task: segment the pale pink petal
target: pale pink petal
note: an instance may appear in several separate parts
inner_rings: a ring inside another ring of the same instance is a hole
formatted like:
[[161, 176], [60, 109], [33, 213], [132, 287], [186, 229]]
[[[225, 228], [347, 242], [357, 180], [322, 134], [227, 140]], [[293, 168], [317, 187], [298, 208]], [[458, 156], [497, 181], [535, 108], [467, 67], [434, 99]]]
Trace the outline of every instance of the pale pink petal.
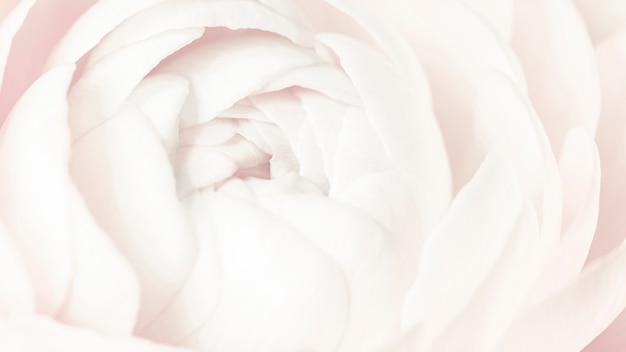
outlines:
[[514, 0], [463, 0], [467, 5], [481, 15], [484, 19], [484, 20], [490, 24], [494, 31], [496, 31], [502, 40], [509, 42], [511, 37], [513, 24], [513, 16]]
[[6, 66], [2, 90], [0, 90], [0, 120], [4, 119], [12, 107], [25, 91], [41, 74], [44, 70], [44, 64], [54, 46], [76, 19], [97, 0], [66, 1], [52, 0], [36, 0], [26, 19], [14, 38]]
[[548, 255], [548, 261], [538, 282], [529, 300], [533, 302], [539, 301], [562, 287], [576, 278], [580, 272], [585, 262], [595, 233], [598, 216], [600, 189], [600, 162], [596, 147], [584, 128], [579, 127], [571, 131], [567, 136], [559, 160], [559, 164], [563, 189], [563, 205], [562, 234], [560, 240]]
[[[396, 165], [390, 160], [390, 154], [381, 140], [377, 130], [368, 123], [366, 114], [361, 109], [348, 108], [342, 118], [341, 130], [337, 138], [337, 148], [332, 160], [334, 173], [333, 178], [329, 180], [330, 184], [329, 196], [334, 197], [336, 193], [340, 192], [361, 178], [371, 174], [394, 170]], [[439, 204], [430, 204], [433, 208], [440, 210], [446, 206], [445, 200], [437, 199]], [[443, 188], [436, 185], [430, 185], [437, 190]], [[436, 198], [430, 194], [431, 199]]]
[[61, 309], [56, 315], [56, 319], [71, 325], [94, 329], [113, 334], [131, 334], [134, 329], [140, 304], [140, 296], [138, 280], [133, 269], [126, 258], [122, 255], [103, 231], [96, 224], [77, 191], [72, 187], [69, 196], [68, 214], [74, 245], [73, 274], [68, 295]]
[[466, 151], [466, 158], [480, 158], [494, 145], [500, 146], [510, 158], [520, 179], [520, 184], [523, 198], [531, 200], [536, 210], [540, 225], [544, 247], [550, 247], [558, 238], [560, 233], [562, 200], [561, 186], [557, 166], [549, 142], [540, 122], [527, 99], [510, 78], [498, 71], [485, 70], [476, 88], [475, 124], [472, 132], [466, 130], [465, 134], [471, 136], [472, 140]]
[[541, 242], [539, 228], [535, 212], [531, 204], [527, 202], [517, 220], [516, 226], [498, 260], [489, 273], [484, 282], [473, 296], [467, 305], [438, 338], [430, 351], [436, 352], [451, 351], [473, 351], [478, 352], [493, 351], [502, 335], [515, 318], [522, 306], [524, 300], [540, 272], [542, 260], [541, 255]]
[[47, 317], [37, 316], [25, 316], [21, 317], [14, 317], [8, 320], [0, 320], [0, 350], [15, 352], [81, 352], [85, 351], [100, 352], [193, 352], [188, 349], [159, 345], [146, 340], [129, 337], [111, 336], [80, 328], [67, 326], [57, 322]]
[[203, 195], [207, 206], [205, 215], [211, 219], [213, 232], [219, 246], [221, 262], [223, 287], [217, 309], [206, 323], [186, 339], [185, 344], [215, 351], [226, 350], [236, 352], [254, 351], [263, 352], [307, 350], [318, 351], [334, 351], [340, 342], [346, 327], [350, 303], [348, 283], [340, 268], [331, 258], [302, 236], [299, 231], [257, 206], [237, 198], [207, 192]]
[[474, 145], [475, 141], [469, 132], [475, 127], [476, 92], [480, 91], [477, 87], [482, 82], [485, 69], [501, 71], [512, 79], [522, 93], [525, 89], [524, 77], [520, 66], [512, 52], [491, 28], [473, 11], [462, 3], [456, 0], [422, 1], [401, 0], [392, 2], [372, 1], [369, 4], [374, 11], [394, 20], [394, 24], [403, 32], [423, 64], [431, 86], [434, 111], [442, 131], [452, 171], [453, 191], [460, 189], [473, 175], [484, 156], [484, 151], [476, 155]]
[[[599, 148], [602, 167], [602, 183], [600, 199], [600, 211], [597, 230], [590, 252], [588, 262], [605, 255], [621, 243], [626, 235], [626, 219], [623, 215], [623, 211], [626, 207], [626, 195], [624, 185], [624, 177], [626, 170], [626, 122], [624, 115], [626, 111], [626, 105], [623, 98], [626, 90], [626, 31], [622, 30], [598, 44], [596, 51], [602, 86], [602, 113], [596, 136], [596, 142]], [[626, 313], [622, 313], [618, 319], [586, 348], [586, 352], [596, 351], [621, 350], [626, 349]], [[615, 2], [610, 6], [622, 6], [622, 2]], [[620, 15], [619, 8], [610, 14]], [[596, 19], [597, 25], [602, 24]]]
[[621, 31], [626, 25], [626, 3], [621, 0], [574, 0], [573, 2], [577, 7], [584, 20], [590, 35], [595, 45], [599, 44], [608, 39], [613, 35]]
[[[34, 4], [36, 0], [24, 0], [18, 1], [17, 5], [11, 10], [6, 10], [0, 11], [0, 91], [2, 88], [5, 69], [13, 41], [13, 38], [21, 27], [26, 18], [27, 14]], [[0, 115], [0, 126], [4, 120], [4, 116]], [[2, 2], [3, 5], [8, 6], [8, 3]]]
[[626, 350], [626, 336], [623, 331], [626, 331], [626, 311], [622, 311], [621, 315], [615, 320], [596, 338], [581, 351], [586, 352], [596, 352], [619, 351]]
[[181, 288], [194, 263], [197, 250], [196, 243], [175, 191], [175, 179], [168, 159], [159, 139], [150, 122], [131, 104], [127, 104], [118, 114], [75, 142], [73, 148], [71, 171], [80, 191], [98, 223], [109, 235], [120, 250], [127, 256], [137, 273], [141, 283], [142, 303], [138, 324], [139, 328], [150, 322], [173, 298]]
[[23, 0], [7, 0], [0, 3], [0, 23], [6, 17], [7, 17], [9, 13], [13, 11], [20, 2], [23, 2]]
[[60, 319], [69, 323], [88, 326], [103, 330], [128, 333], [132, 331], [138, 306], [138, 290], [132, 271], [95, 224], [71, 185], [69, 177], [69, 134], [66, 122], [67, 110], [65, 95], [73, 70], [71, 66], [53, 69], [32, 87], [14, 109], [5, 126], [2, 149], [10, 154], [10, 159], [4, 158], [12, 172], [5, 174], [4, 184], [11, 188], [6, 196], [4, 215], [17, 218], [5, 218], [10, 228], [15, 232], [14, 238], [32, 275], [38, 298], [38, 311], [55, 315]]
[[162, 73], [174, 73], [188, 78], [191, 85], [191, 94], [195, 99], [187, 101], [187, 105], [197, 105], [189, 109], [195, 113], [181, 115], [181, 127], [185, 128], [208, 121], [240, 100], [260, 90], [275, 77], [295, 67], [306, 66], [321, 61], [314, 54], [313, 50], [296, 46], [286, 39], [266, 32], [256, 32], [250, 33], [229, 31], [224, 33], [218, 32], [209, 32], [202, 42], [183, 50], [167, 64], [158, 70]]
[[[310, 121], [318, 137], [317, 141], [324, 160], [323, 170], [328, 180], [334, 180], [336, 177], [334, 168], [338, 145], [342, 131], [343, 119], [347, 112], [348, 106], [321, 94], [309, 91], [296, 91], [295, 94], [299, 99], [300, 106], [304, 111], [307, 120]], [[344, 166], [342, 163], [336, 163], [340, 168]], [[365, 118], [361, 123], [366, 124]]]
[[473, 178], [457, 195], [441, 224], [426, 241], [421, 257], [417, 280], [409, 292], [404, 309], [403, 332], [418, 324], [424, 324], [422, 336], [424, 347], [430, 346], [433, 341], [467, 304], [486, 278], [502, 253], [514, 229], [515, 224], [522, 209], [519, 183], [512, 165], [503, 152], [496, 150], [490, 153]]
[[151, 121], [165, 148], [170, 152], [175, 146], [178, 141], [178, 132], [179, 116], [184, 103], [189, 93], [189, 82], [185, 78], [174, 75], [151, 75], [141, 81], [129, 97], [129, 101], [133, 102], [144, 115]]
[[51, 67], [62, 64], [71, 64], [75, 63], [84, 55], [92, 49], [109, 33], [127, 18], [149, 7], [167, 0], [100, 0], [91, 7], [81, 16], [72, 23], [72, 26], [63, 37], [59, 40], [47, 61], [47, 67]]
[[418, 349], [419, 344], [420, 330], [418, 326], [416, 326], [405, 333], [399, 338], [389, 344], [383, 348], [378, 351], [380, 352], [412, 352], [421, 351]]
[[[288, 71], [282, 76], [274, 78], [261, 92], [269, 92], [281, 90], [292, 87], [306, 88], [293, 93], [299, 96], [305, 94], [311, 93], [310, 90], [323, 94], [328, 99], [332, 99], [345, 104], [356, 105], [361, 105], [359, 96], [354, 90], [352, 82], [346, 74], [340, 69], [327, 63], [323, 62], [306, 67], [297, 67]], [[317, 54], [321, 56], [318, 50]]]
[[92, 54], [90, 60], [96, 60], [124, 46], [134, 42], [145, 40], [160, 33], [175, 30], [198, 27], [217, 28], [227, 28], [231, 30], [246, 29], [256, 29], [281, 35], [296, 43], [309, 46], [313, 44], [310, 32], [299, 24], [288, 19], [256, 1], [245, 0], [227, 1], [203, 1], [181, 0], [179, 1], [167, 1], [141, 12], [125, 21], [107, 36]]
[[624, 98], [626, 91], [626, 29], [597, 47], [597, 57], [602, 86], [602, 112], [596, 137], [602, 165], [602, 184], [600, 200], [600, 210], [597, 233], [591, 247], [589, 260], [601, 257], [620, 244], [626, 235], [626, 219], [623, 215], [623, 211], [626, 207], [626, 189], [624, 185], [624, 176], [626, 172], [626, 121], [624, 117], [626, 113], [626, 105]]
[[74, 70], [73, 66], [64, 66], [51, 70], [35, 82], [15, 106], [0, 133], [0, 217], [4, 222], [21, 255], [35, 289], [38, 313], [53, 314], [59, 309], [65, 298], [71, 278], [72, 248], [68, 219], [69, 171], [69, 133], [66, 121], [68, 108], [65, 96]]
[[166, 57], [200, 37], [204, 33], [204, 28], [191, 28], [187, 29], [161, 33], [155, 36], [116, 51], [87, 67], [84, 73], [71, 89], [69, 97], [71, 112], [70, 122], [73, 137], [77, 138], [81, 136], [115, 114], [134, 89], [148, 73]]
[[19, 252], [17, 250], [10, 235], [8, 235], [3, 224], [0, 223], [0, 278], [0, 317], [3, 317], [17, 313], [30, 313], [34, 311], [35, 303], [33, 287]]
[[217, 244], [215, 230], [211, 220], [207, 213], [207, 208], [200, 195], [194, 194], [184, 200], [184, 205], [192, 225], [196, 240], [197, 254], [191, 270], [183, 286], [169, 305], [148, 325], [144, 328], [138, 329], [137, 333], [152, 340], [164, 343], [179, 344], [185, 341], [187, 337], [197, 332], [211, 317], [220, 301], [222, 286], [221, 257]]
[[559, 154], [567, 133], [572, 128], [582, 124], [591, 134], [595, 133], [600, 111], [600, 90], [593, 48], [584, 23], [573, 4], [568, 0], [518, 0], [515, 4], [515, 14], [512, 46], [521, 60], [528, 83], [529, 96], [545, 127], [555, 153]]
[[[317, 1], [293, 0], [301, 8], [307, 19], [313, 23], [316, 32], [321, 33], [329, 32], [353, 38], [365, 44], [370, 44], [372, 48], [390, 60], [396, 70], [414, 85], [419, 95], [419, 100], [427, 100], [430, 93], [423, 69], [412, 52], [410, 47], [399, 32], [389, 27], [387, 23], [380, 21], [380, 13], [371, 13], [367, 7], [361, 2], [356, 2], [349, 0], [321, 0]], [[432, 122], [425, 119], [424, 124]], [[428, 102], [422, 101], [430, 107]]]
[[333, 196], [333, 198], [352, 206], [373, 219], [379, 224], [386, 228], [396, 244], [400, 255], [405, 263], [405, 269], [414, 280], [424, 241], [438, 223], [438, 215], [431, 205], [429, 197], [430, 191], [427, 185], [417, 178], [411, 175], [394, 172], [385, 173], [374, 173], [360, 178]]
[[380, 347], [384, 344], [399, 337], [402, 306], [405, 291], [413, 278], [415, 270], [406, 267], [408, 263], [401, 254], [400, 248], [404, 243], [371, 219], [351, 207], [321, 196], [305, 195], [291, 196], [293, 195], [259, 197], [258, 202], [281, 219], [297, 228], [312, 243], [328, 255], [339, 265], [346, 277], [350, 290], [349, 324], [344, 334], [341, 346], [341, 351], [364, 351]]
[[331, 34], [321, 34], [316, 38], [328, 47], [338, 56], [341, 66], [352, 80], [356, 90], [360, 94], [368, 121], [392, 164], [399, 170], [414, 174], [432, 187], [432, 206], [437, 209], [445, 209], [448, 205], [450, 194], [449, 167], [440, 132], [431, 111], [428, 101], [429, 92], [417, 90], [422, 85], [409, 80], [397, 71], [389, 62], [364, 44], [346, 36]]
[[519, 316], [507, 333], [498, 350], [510, 352], [525, 351], [548, 351], [552, 352], [579, 351], [606, 328], [626, 306], [626, 246], [622, 245], [611, 254], [599, 260], [587, 267], [579, 277], [572, 283]]

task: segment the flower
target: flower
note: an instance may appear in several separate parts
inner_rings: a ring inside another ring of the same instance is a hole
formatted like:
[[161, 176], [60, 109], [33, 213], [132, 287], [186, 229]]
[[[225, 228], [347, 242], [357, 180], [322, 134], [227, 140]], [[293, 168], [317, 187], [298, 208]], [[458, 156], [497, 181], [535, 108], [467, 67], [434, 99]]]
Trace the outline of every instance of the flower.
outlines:
[[623, 17], [616, 2], [429, 0], [361, 3], [344, 0], [102, 0], [98, 1], [24, 0], [2, 4], [0, 31], [0, 116], [7, 118], [0, 131], [0, 269], [5, 280], [0, 285], [0, 349], [171, 351], [579, 351], [607, 329], [586, 351], [614, 349], [620, 341], [608, 327], [626, 306], [626, 250], [621, 243], [621, 153], [624, 125], [621, 120]]

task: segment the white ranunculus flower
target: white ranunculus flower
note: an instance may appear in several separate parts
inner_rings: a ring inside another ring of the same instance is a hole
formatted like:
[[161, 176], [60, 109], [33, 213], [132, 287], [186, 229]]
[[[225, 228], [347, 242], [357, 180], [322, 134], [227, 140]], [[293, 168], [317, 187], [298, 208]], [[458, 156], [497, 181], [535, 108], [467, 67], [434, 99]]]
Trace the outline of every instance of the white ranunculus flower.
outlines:
[[618, 0], [394, 0], [389, 2], [337, 0], [10, 0], [0, 5], [0, 119], [6, 118], [0, 133], [0, 351], [212, 351], [229, 352], [580, 351], [599, 335], [586, 351], [617, 351], [626, 344], [618, 330], [623, 318], [607, 328], [626, 306], [626, 260], [623, 186], [626, 105], [621, 98], [626, 88], [626, 7]]

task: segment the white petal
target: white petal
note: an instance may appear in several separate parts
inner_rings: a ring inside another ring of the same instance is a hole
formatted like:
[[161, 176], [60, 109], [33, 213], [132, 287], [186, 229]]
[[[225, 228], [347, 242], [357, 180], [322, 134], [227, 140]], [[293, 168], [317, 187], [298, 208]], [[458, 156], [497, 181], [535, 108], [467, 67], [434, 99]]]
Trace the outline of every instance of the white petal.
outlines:
[[136, 104], [139, 109], [144, 115], [150, 119], [166, 149], [170, 152], [178, 141], [178, 130], [179, 114], [186, 99], [189, 93], [189, 82], [182, 77], [171, 75], [152, 75], [142, 80], [128, 99]]
[[[0, 16], [0, 89], [2, 88], [3, 78], [8, 58], [13, 42], [13, 38], [24, 22], [28, 13], [36, 1], [37, 0], [22, 0], [4, 17]], [[0, 124], [2, 121], [2, 117], [0, 117]]]
[[576, 281], [530, 309], [515, 322], [500, 345], [499, 350], [512, 352], [523, 351], [552, 352], [579, 351], [610, 324], [626, 306], [626, 246], [622, 246], [607, 257], [599, 260], [587, 268]]
[[34, 312], [35, 303], [33, 287], [19, 252], [17, 250], [11, 238], [7, 233], [4, 225], [0, 223], [0, 276], [3, 280], [0, 280], [0, 318], [17, 313], [29, 313]]
[[600, 162], [596, 147], [584, 128], [580, 127], [570, 131], [566, 139], [559, 163], [563, 188], [563, 233], [560, 240], [548, 255], [548, 262], [543, 270], [542, 276], [536, 285], [536, 290], [529, 299], [531, 303], [541, 300], [577, 277], [585, 263], [596, 229], [599, 207], [600, 185]]
[[49, 71], [30, 87], [11, 112], [0, 133], [0, 215], [20, 252], [35, 287], [38, 313], [54, 314], [65, 298], [71, 277], [72, 241], [69, 234], [67, 210], [69, 186], [69, 132], [66, 124], [67, 110], [66, 94], [74, 68], [63, 66]]
[[330, 256], [341, 268], [345, 274], [350, 288], [350, 306], [349, 325], [344, 334], [341, 351], [364, 351], [380, 347], [384, 344], [399, 337], [402, 301], [406, 290], [414, 274], [400, 255], [403, 240], [393, 236], [370, 218], [341, 203], [318, 196], [299, 195], [297, 196], [276, 196], [260, 197], [258, 201], [262, 206], [275, 214], [284, 221], [294, 226], [305, 235], [308, 240]]
[[345, 36], [329, 34], [320, 34], [317, 39], [331, 48], [339, 58], [341, 65], [353, 82], [357, 91], [361, 96], [369, 122], [376, 133], [388, 156], [399, 170], [417, 175], [432, 187], [433, 195], [433, 207], [440, 209], [447, 207], [450, 195], [449, 167], [440, 132], [429, 105], [427, 92], [416, 90], [419, 85], [400, 74], [378, 54], [363, 44]]
[[467, 305], [437, 339], [430, 351], [436, 352], [449, 351], [473, 351], [478, 352], [493, 351], [502, 335], [517, 315], [527, 295], [540, 272], [542, 262], [542, 258], [539, 228], [535, 212], [531, 204], [527, 202], [517, 220], [516, 226], [499, 258], [480, 287], [473, 296]]
[[516, 1], [514, 29], [512, 43], [514, 49], [522, 63], [529, 87], [529, 95], [545, 127], [554, 150], [558, 154], [562, 147], [566, 135], [571, 128], [580, 125], [585, 126], [591, 134], [595, 133], [600, 111], [600, 90], [594, 53], [584, 23], [571, 2], [567, 0], [544, 1], [540, 0]]
[[180, 289], [195, 260], [196, 244], [175, 192], [175, 180], [165, 152], [149, 121], [131, 104], [127, 104], [118, 114], [74, 143], [71, 167], [72, 175], [99, 225], [109, 234], [116, 245], [130, 260], [141, 282], [142, 302], [138, 328], [151, 321], [175, 295]]
[[[477, 95], [474, 132], [472, 136], [474, 140], [466, 150], [466, 158], [479, 159], [494, 144], [503, 148], [510, 157], [520, 180], [523, 198], [530, 199], [535, 207], [541, 228], [542, 236], [546, 248], [551, 246], [559, 238], [561, 226], [562, 193], [558, 170], [548, 139], [540, 122], [527, 99], [510, 78], [498, 71], [484, 70], [477, 86]], [[469, 168], [473, 168], [470, 161]]]
[[623, 210], [626, 206], [626, 190], [624, 186], [624, 176], [626, 172], [626, 121], [624, 117], [626, 113], [626, 105], [623, 98], [626, 93], [626, 31], [625, 29], [597, 47], [596, 52], [602, 86], [602, 112], [596, 136], [596, 141], [600, 154], [602, 169], [602, 176], [600, 202], [600, 211], [597, 232], [593, 241], [588, 260], [592, 260], [603, 256], [619, 245], [625, 238], [626, 219], [623, 215]]
[[105, 352], [117, 351], [125, 352], [193, 352], [187, 349], [158, 345], [146, 340], [142, 340], [130, 337], [121, 337], [99, 334], [91, 330], [72, 327], [61, 324], [47, 317], [33, 316], [25, 316], [21, 317], [14, 317], [8, 321], [0, 320], [0, 350], [16, 352], [78, 352], [82, 351]]
[[68, 324], [85, 328], [90, 328], [112, 334], [132, 334], [135, 325], [140, 303], [139, 283], [134, 271], [128, 261], [117, 249], [108, 237], [96, 224], [77, 191], [72, 187], [69, 196], [68, 216], [71, 222], [71, 228], [74, 245], [73, 276], [67, 298], [62, 308], [56, 315], [56, 319]]
[[357, 105], [361, 105], [359, 97], [354, 90], [351, 80], [339, 69], [325, 63], [304, 67], [298, 67], [288, 71], [282, 76], [274, 79], [262, 90], [268, 92], [281, 90], [287, 88], [294, 87], [298, 87], [316, 91], [326, 95], [329, 99], [333, 99], [346, 104]]
[[508, 41], [511, 37], [513, 22], [513, 14], [514, 0], [462, 0], [470, 7], [480, 14], [491, 26], [499, 35], [503, 40]]
[[[500, 71], [507, 75], [522, 92], [526, 89], [523, 73], [512, 51], [476, 13], [459, 1], [455, 0], [423, 1], [400, 0], [392, 2], [370, 1], [371, 8], [382, 16], [392, 19], [412, 45], [423, 64], [430, 83], [434, 111], [442, 131], [452, 171], [454, 193], [472, 177], [484, 155], [477, 156], [468, 155], [467, 150], [473, 150], [475, 142], [469, 133], [475, 125], [474, 120], [477, 87], [483, 80], [482, 74], [485, 69]], [[474, 161], [471, 167], [467, 167], [467, 159]]]
[[573, 0], [574, 3], [578, 8], [584, 20], [594, 44], [599, 44], [608, 39], [613, 35], [623, 29], [626, 24], [626, 3], [620, 0]]
[[348, 287], [340, 268], [325, 254], [308, 241], [295, 229], [269, 213], [247, 202], [230, 197], [206, 192], [205, 197], [208, 207], [206, 215], [211, 219], [220, 251], [223, 274], [223, 287], [217, 309], [209, 321], [186, 340], [185, 344], [211, 350], [226, 350], [234, 352], [255, 351], [262, 352], [308, 350], [325, 352], [335, 351], [346, 327], [349, 307]]
[[428, 185], [411, 175], [391, 172], [373, 174], [362, 177], [338, 193], [333, 196], [333, 198], [352, 206], [370, 217], [386, 228], [398, 245], [398, 249], [405, 262], [406, 271], [412, 272], [411, 276], [415, 277], [424, 241], [438, 223], [441, 214], [433, 214], [435, 210], [431, 207], [430, 202]]
[[146, 39], [163, 32], [195, 27], [203, 27], [212, 28], [221, 27], [233, 30], [244, 29], [256, 29], [279, 34], [299, 44], [310, 45], [312, 42], [309, 31], [300, 25], [280, 15], [271, 9], [255, 1], [240, 0], [236, 1], [203, 1], [181, 0], [179, 1], [167, 1], [152, 7], [130, 18], [119, 26], [107, 36], [94, 52], [91, 59], [96, 60], [128, 44]]
[[[44, 69], [44, 64], [55, 44], [64, 34], [76, 18], [97, 0], [88, 0], [64, 2], [44, 0], [42, 1], [35, 1], [25, 20], [20, 25], [21, 27], [13, 39], [5, 37], [0, 39], [0, 47], [6, 44], [10, 45], [10, 52], [4, 68], [1, 64], [4, 75], [2, 80], [4, 88], [0, 92], [0, 120], [4, 120], [10, 110], [25, 92], [47, 69]], [[15, 20], [21, 17], [18, 13], [27, 9], [21, 6], [30, 7], [30, 2], [26, 0], [19, 6], [14, 6], [17, 16], [10, 20], [15, 25]], [[9, 6], [18, 2], [14, 0], [2, 1], [1, 7], [5, 7], [7, 1]]]
[[185, 209], [193, 226], [196, 240], [198, 253], [192, 269], [183, 286], [171, 303], [161, 312], [151, 324], [138, 331], [139, 335], [149, 338], [154, 341], [176, 345], [182, 343], [188, 337], [197, 332], [213, 314], [219, 302], [222, 286], [221, 259], [211, 219], [207, 216], [208, 212], [206, 205], [201, 200], [202, 195], [194, 194], [185, 200]]
[[72, 26], [55, 47], [49, 58], [46, 67], [52, 67], [64, 64], [71, 64], [75, 63], [84, 55], [96, 46], [105, 36], [126, 19], [136, 13], [144, 9], [167, 0], [135, 0], [131, 1], [123, 0], [101, 0], [88, 9], [85, 13], [74, 22]]
[[[323, 0], [317, 1], [291, 0], [302, 8], [304, 13], [315, 26], [317, 32], [323, 33], [327, 32], [341, 34], [371, 45], [372, 48], [380, 48], [382, 53], [390, 60], [396, 70], [412, 84], [418, 93], [419, 100], [428, 100], [430, 91], [422, 67], [412, 52], [410, 47], [399, 32], [394, 30], [381, 21], [380, 13], [371, 13], [363, 7], [363, 3], [343, 0]], [[431, 107], [427, 102], [422, 101], [427, 107]]]
[[425, 346], [429, 346], [433, 338], [438, 335], [465, 306], [487, 276], [501, 254], [513, 230], [522, 206], [518, 181], [512, 166], [503, 152], [494, 150], [486, 159], [472, 180], [457, 195], [441, 224], [427, 240], [424, 247], [416, 282], [409, 292], [404, 310], [403, 331], [420, 323], [424, 323], [423, 339]]
[[[329, 180], [335, 179], [334, 162], [342, 129], [343, 119], [347, 112], [347, 106], [336, 101], [329, 99], [321, 94], [310, 91], [296, 91], [294, 94], [299, 98], [300, 102], [299, 106], [304, 110], [305, 117], [312, 125], [316, 132], [318, 145], [323, 156], [324, 164], [323, 166], [324, 172]], [[360, 122], [367, 123], [365, 120]]]
[[[341, 130], [337, 138], [337, 148], [332, 160], [333, 177], [330, 181], [330, 189], [329, 194], [332, 198], [335, 193], [341, 191], [352, 184], [360, 178], [369, 176], [371, 174], [395, 170], [397, 166], [390, 159], [390, 153], [381, 141], [377, 130], [368, 123], [366, 115], [362, 110], [348, 107], [342, 120]], [[438, 210], [444, 201], [437, 198], [438, 203], [430, 204]]]
[[200, 28], [191, 28], [184, 30], [167, 32], [123, 48], [105, 57], [88, 67], [72, 88], [69, 96], [71, 112], [71, 125], [74, 138], [79, 137], [100, 124], [115, 114], [134, 89], [147, 74], [164, 58], [201, 36], [204, 30]]
[[274, 78], [295, 67], [306, 66], [319, 61], [312, 50], [295, 46], [286, 39], [266, 33], [246, 33], [235, 32], [227, 35], [213, 37], [209, 36], [203, 41], [182, 51], [168, 64], [158, 71], [178, 74], [188, 78], [191, 84], [191, 94], [195, 97], [195, 101], [188, 101], [187, 104], [197, 104], [195, 115], [181, 115], [181, 124], [183, 128], [209, 121], [238, 101], [258, 91]]
[[626, 310], [623, 310], [620, 316], [615, 320], [604, 331], [582, 350], [584, 352], [592, 352], [621, 351], [626, 349], [626, 337], [623, 332], [626, 330]]
[[[626, 30], [621, 30], [597, 45], [596, 52], [602, 86], [602, 113], [596, 136], [596, 141], [600, 154], [602, 169], [602, 176], [600, 202], [600, 209], [597, 229], [588, 258], [588, 262], [601, 257], [615, 248], [623, 241], [626, 234], [623, 230], [626, 226], [626, 217], [622, 216], [626, 205], [626, 190], [623, 186], [626, 167], [626, 121], [623, 117], [626, 112], [626, 105], [623, 98], [626, 93]], [[585, 352], [599, 352], [626, 349], [626, 312], [622, 312], [621, 316], [589, 345], [585, 348]], [[624, 2], [616, 1], [605, 7], [598, 6], [600, 17], [595, 17], [592, 24], [585, 16], [593, 36], [594, 32], [593, 25], [616, 24], [622, 25], [623, 21], [614, 21], [624, 14]], [[589, 15], [583, 11], [584, 16]]]

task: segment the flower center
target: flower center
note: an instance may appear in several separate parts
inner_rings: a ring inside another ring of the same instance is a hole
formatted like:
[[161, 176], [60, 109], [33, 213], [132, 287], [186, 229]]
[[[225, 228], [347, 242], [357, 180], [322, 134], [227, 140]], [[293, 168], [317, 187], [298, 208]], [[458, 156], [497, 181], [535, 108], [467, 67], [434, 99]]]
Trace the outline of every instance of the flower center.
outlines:
[[217, 118], [201, 125], [184, 129], [180, 132], [178, 146], [175, 153], [174, 164], [177, 175], [179, 195], [183, 196], [191, 190], [215, 189], [232, 177], [244, 179], [251, 177], [262, 179], [271, 179], [273, 172], [276, 173], [272, 165], [278, 162], [274, 155], [272, 145], [258, 132], [259, 128], [254, 126], [250, 121], [231, 118]]

